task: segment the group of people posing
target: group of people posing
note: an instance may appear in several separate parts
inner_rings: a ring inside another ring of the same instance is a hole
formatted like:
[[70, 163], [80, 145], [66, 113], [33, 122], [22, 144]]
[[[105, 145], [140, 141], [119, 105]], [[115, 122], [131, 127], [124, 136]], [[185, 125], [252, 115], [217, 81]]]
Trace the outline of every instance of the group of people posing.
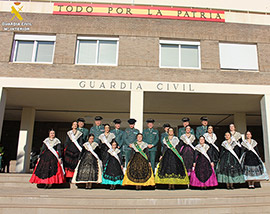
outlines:
[[[39, 158], [30, 181], [32, 183], [45, 184], [45, 188], [49, 188], [54, 184], [60, 184], [66, 182], [78, 184], [83, 183], [87, 189], [91, 189], [93, 183], [109, 185], [111, 190], [115, 189], [116, 185], [135, 186], [138, 191], [144, 186], [154, 186], [158, 184], [167, 184], [170, 190], [175, 189], [175, 185], [188, 185], [201, 188], [214, 187], [221, 183], [226, 183], [228, 189], [234, 189], [233, 184], [248, 182], [249, 189], [255, 189], [254, 182], [269, 179], [264, 165], [258, 153], [257, 143], [252, 137], [252, 133], [247, 131], [244, 138], [235, 128], [234, 124], [230, 124], [229, 131], [225, 133], [225, 139], [219, 148], [216, 144], [217, 139], [212, 126], [208, 126], [208, 117], [201, 117], [202, 125], [196, 128], [196, 136], [194, 131], [189, 125], [189, 118], [183, 118], [183, 127], [178, 130], [178, 137], [174, 134], [174, 129], [168, 124], [163, 124], [164, 131], [159, 139], [159, 131], [153, 128], [155, 120], [151, 119], [146, 120], [147, 128], [141, 133], [135, 127], [136, 119], [128, 119], [129, 127], [124, 131], [120, 130], [121, 119], [114, 119], [115, 129], [111, 130], [111, 126], [107, 124], [102, 125], [102, 116], [96, 116], [94, 126], [89, 130], [84, 127], [84, 119], [80, 118], [72, 123], [72, 129], [68, 132], [64, 145], [55, 136], [55, 130], [49, 130], [49, 137], [44, 140]], [[156, 161], [157, 147], [160, 140], [161, 144], [161, 154], [156, 167]]]

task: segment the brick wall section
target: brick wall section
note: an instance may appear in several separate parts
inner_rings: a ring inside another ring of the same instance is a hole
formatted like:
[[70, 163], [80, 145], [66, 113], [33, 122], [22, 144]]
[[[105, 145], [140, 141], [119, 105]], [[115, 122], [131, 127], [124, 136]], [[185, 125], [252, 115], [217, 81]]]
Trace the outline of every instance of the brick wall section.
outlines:
[[219, 43], [218, 41], [202, 40], [200, 44], [201, 52], [201, 68], [204, 69], [220, 69], [219, 54]]
[[[180, 82], [223, 83], [256, 84], [270, 84], [270, 37], [265, 35], [270, 35], [270, 26], [224, 23], [215, 23], [194, 21], [166, 20], [136, 18], [76, 16], [72, 16], [41, 14], [24, 14], [24, 22], [32, 22], [31, 31], [26, 32], [32, 34], [54, 34], [57, 36], [55, 49], [54, 64], [50, 65], [46, 64], [14, 63], [9, 62], [13, 37], [13, 32], [4, 32], [0, 27], [0, 76], [11, 77], [59, 78], [80, 79], [132, 80]], [[76, 39], [77, 35], [96, 36], [114, 36], [119, 37], [119, 57], [118, 66], [86, 66], [74, 64], [75, 59]], [[202, 69], [198, 70], [186, 69], [171, 69], [159, 68], [159, 39], [166, 39], [196, 41], [201, 41], [201, 61]], [[258, 44], [258, 55], [260, 72], [230, 71], [219, 70], [219, 52], [218, 41], [227, 42]], [[11, 18], [9, 13], [0, 13], [0, 20], [8, 22]]]
[[148, 37], [138, 37], [120, 36], [119, 41], [119, 65], [122, 66], [149, 66], [158, 67], [159, 65], [159, 40], [158, 38]]
[[10, 57], [12, 48], [13, 40], [13, 32], [0, 32], [0, 61], [3, 62], [8, 62], [10, 61]]
[[75, 34], [57, 34], [56, 37], [55, 53], [54, 58], [54, 63], [57, 64], [74, 64], [75, 60], [76, 46], [76, 41], [77, 35]]
[[270, 44], [268, 43], [269, 44], [263, 43], [259, 43], [257, 44], [258, 58], [259, 68], [260, 72], [270, 72]]

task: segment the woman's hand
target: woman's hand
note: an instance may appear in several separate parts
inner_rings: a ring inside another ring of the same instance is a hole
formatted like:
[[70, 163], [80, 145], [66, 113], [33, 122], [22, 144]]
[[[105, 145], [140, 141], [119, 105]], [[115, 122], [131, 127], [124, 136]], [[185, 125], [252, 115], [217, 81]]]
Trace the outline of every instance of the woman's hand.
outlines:
[[151, 168], [151, 163], [149, 161], [149, 165]]
[[132, 144], [129, 144], [129, 147], [132, 148]]
[[163, 156], [160, 156], [159, 161], [161, 161], [162, 157]]
[[214, 163], [212, 162], [211, 161], [211, 166], [214, 167]]

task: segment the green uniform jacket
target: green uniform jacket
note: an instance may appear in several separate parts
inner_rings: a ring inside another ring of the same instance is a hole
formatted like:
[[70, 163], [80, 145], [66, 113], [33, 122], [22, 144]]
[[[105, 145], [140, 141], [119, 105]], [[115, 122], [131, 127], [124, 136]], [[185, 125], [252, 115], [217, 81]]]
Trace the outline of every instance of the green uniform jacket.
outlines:
[[78, 131], [82, 132], [83, 136], [82, 134], [83, 138], [82, 136], [84, 142], [87, 142], [88, 141], [89, 131], [88, 129], [83, 127], [84, 128], [77, 128], [77, 130], [80, 130]]
[[99, 137], [103, 132], [104, 134], [105, 129], [104, 131], [104, 126], [102, 125], [98, 126], [93, 126], [90, 130], [90, 134], [94, 134], [95, 138], [94, 140], [95, 142], [99, 142]]
[[[186, 133], [185, 128], [186, 127], [181, 127], [183, 128], [179, 128], [178, 133], [178, 138], [180, 139], [181, 136]], [[190, 133], [194, 135], [195, 135], [194, 129], [191, 128], [191, 129]]]
[[159, 141], [159, 134], [158, 130], [157, 130], [153, 128], [151, 129], [148, 128], [143, 130], [143, 141], [147, 143], [148, 144], [154, 145], [153, 146], [150, 150], [149, 148], [150, 153], [152, 151], [157, 151], [157, 145]]
[[134, 128], [133, 129], [129, 128], [126, 128], [123, 135], [123, 140], [125, 148], [125, 149], [130, 150], [132, 149], [128, 146], [133, 143], [137, 140], [137, 135], [139, 132], [139, 130]]
[[196, 138], [199, 139], [199, 137], [203, 135], [207, 132], [207, 128], [209, 127], [206, 126], [200, 126], [196, 128]]
[[115, 139], [118, 144], [118, 145], [121, 149], [123, 145], [123, 137], [124, 131], [123, 131], [119, 129], [115, 129], [111, 130], [111, 132], [112, 133], [117, 137]]
[[167, 135], [168, 137], [168, 133], [166, 132], [165, 132], [161, 134], [161, 140], [160, 138], [161, 144], [162, 146], [163, 144], [163, 140]]

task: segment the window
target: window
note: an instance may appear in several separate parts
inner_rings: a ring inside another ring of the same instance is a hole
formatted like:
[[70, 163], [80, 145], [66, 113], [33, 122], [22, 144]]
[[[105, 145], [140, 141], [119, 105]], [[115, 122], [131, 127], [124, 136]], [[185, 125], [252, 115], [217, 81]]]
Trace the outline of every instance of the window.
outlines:
[[34, 35], [30, 35], [16, 34], [14, 40], [14, 44], [13, 49], [12, 60], [13, 62], [42, 63], [52, 63], [53, 61], [55, 42], [56, 36], [50, 36]]
[[117, 65], [118, 57], [118, 45], [119, 39], [117, 38], [104, 38], [84, 37], [78, 37], [77, 44], [76, 58], [75, 62], [76, 64], [97, 65], [111, 65], [115, 66]]
[[258, 70], [258, 66], [257, 49], [256, 45], [252, 44], [240, 44], [224, 43], [220, 43], [219, 45], [220, 61], [220, 65], [221, 69], [225, 69], [246, 70]]
[[168, 40], [161, 40], [160, 43], [160, 67], [181, 68], [194, 68], [199, 69], [200, 67], [200, 43], [198, 42], [173, 41]]

